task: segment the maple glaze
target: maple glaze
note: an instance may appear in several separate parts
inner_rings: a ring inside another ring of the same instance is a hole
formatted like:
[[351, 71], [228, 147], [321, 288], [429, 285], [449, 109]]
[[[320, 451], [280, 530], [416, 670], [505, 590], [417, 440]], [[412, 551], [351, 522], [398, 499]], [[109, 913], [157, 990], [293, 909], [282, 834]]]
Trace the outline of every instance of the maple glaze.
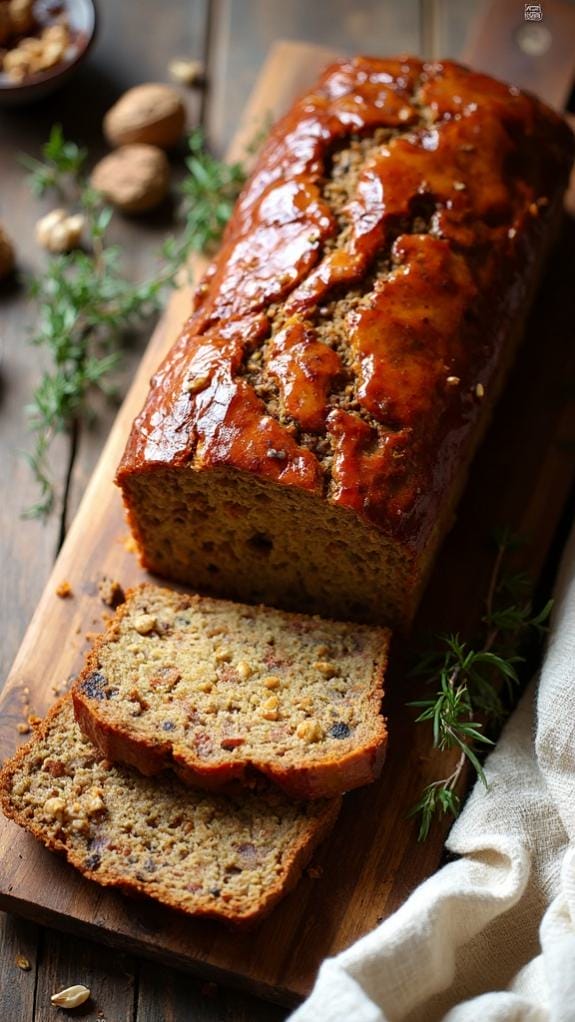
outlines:
[[[456, 475], [461, 456], [497, 370], [501, 351], [527, 298], [525, 283], [540, 252], [554, 201], [564, 187], [573, 156], [573, 136], [561, 118], [531, 95], [450, 62], [427, 64], [415, 59], [383, 60], [361, 57], [332, 65], [271, 132], [227, 228], [220, 251], [197, 292], [193, 314], [153, 381], [146, 405], [135, 422], [118, 475], [120, 485], [131, 474], [172, 465], [203, 469], [222, 465], [307, 491], [354, 510], [370, 523], [418, 549], [427, 542], [441, 502]], [[324, 191], [334, 153], [378, 129], [386, 129], [365, 158], [342, 214], [345, 233]], [[246, 371], [248, 358], [263, 347], [262, 366], [277, 389], [280, 413], [272, 415]], [[345, 353], [319, 329], [336, 300], [349, 294], [354, 298], [345, 314]], [[322, 439], [321, 455], [309, 436]]]

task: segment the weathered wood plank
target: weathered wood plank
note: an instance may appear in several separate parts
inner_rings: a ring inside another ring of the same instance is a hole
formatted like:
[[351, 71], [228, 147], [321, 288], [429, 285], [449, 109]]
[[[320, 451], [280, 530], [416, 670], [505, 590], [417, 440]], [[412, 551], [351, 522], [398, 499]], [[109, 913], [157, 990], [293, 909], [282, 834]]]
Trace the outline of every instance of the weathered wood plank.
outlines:
[[282, 1022], [286, 1017], [286, 1010], [237, 991], [231, 991], [209, 982], [194, 980], [168, 969], [161, 970], [161, 981], [148, 966], [141, 965], [139, 981], [137, 1008], [137, 1022], [191, 1022], [211, 1022], [224, 1019], [236, 1022]]
[[74, 985], [85, 985], [91, 992], [91, 997], [73, 1013], [85, 1022], [136, 1022], [134, 964], [129, 956], [110, 949], [46, 930], [41, 941], [34, 1014], [12, 1017], [37, 1022], [43, 1022], [56, 1013], [49, 1000], [53, 994]]
[[28, 1022], [32, 1022], [34, 1010], [34, 1001], [36, 981], [38, 938], [39, 934], [38, 927], [31, 923], [2, 913], [0, 917], [1, 948], [0, 959], [0, 1015], [1, 1019]]

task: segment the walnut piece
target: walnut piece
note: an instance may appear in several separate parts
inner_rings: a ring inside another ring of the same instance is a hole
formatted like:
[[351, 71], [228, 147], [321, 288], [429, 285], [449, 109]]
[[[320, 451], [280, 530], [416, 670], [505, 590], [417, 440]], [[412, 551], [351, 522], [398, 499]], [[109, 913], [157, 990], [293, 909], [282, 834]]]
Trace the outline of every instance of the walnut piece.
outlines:
[[[32, 75], [49, 70], [64, 60], [70, 41], [69, 29], [65, 23], [58, 22], [45, 27], [38, 36], [26, 36], [17, 40], [16, 44], [8, 48], [1, 59], [2, 69], [12, 81], [19, 82]], [[20, 36], [34, 29], [33, 5], [32, 0], [12, 0], [9, 4], [0, 4], [0, 43], [9, 43], [11, 38]]]
[[62, 990], [51, 996], [51, 1003], [56, 1006], [69, 1010], [77, 1007], [85, 1003], [89, 998], [91, 994], [91, 990], [83, 985], [75, 985]]
[[191, 87], [203, 83], [205, 75], [205, 70], [204, 66], [200, 61], [187, 58], [175, 58], [170, 63], [168, 67], [169, 73], [173, 80], [186, 86]]
[[157, 620], [155, 616], [148, 614], [141, 614], [134, 619], [134, 627], [137, 632], [142, 635], [146, 635], [152, 632], [156, 628]]
[[66, 210], [58, 208], [52, 211], [40, 219], [36, 225], [36, 238], [39, 245], [48, 251], [55, 254], [67, 252], [79, 246], [85, 222], [84, 217], [80, 214], [69, 214]]
[[318, 721], [314, 720], [306, 720], [298, 724], [296, 731], [297, 736], [303, 740], [309, 743], [321, 740], [323, 737], [323, 731]]

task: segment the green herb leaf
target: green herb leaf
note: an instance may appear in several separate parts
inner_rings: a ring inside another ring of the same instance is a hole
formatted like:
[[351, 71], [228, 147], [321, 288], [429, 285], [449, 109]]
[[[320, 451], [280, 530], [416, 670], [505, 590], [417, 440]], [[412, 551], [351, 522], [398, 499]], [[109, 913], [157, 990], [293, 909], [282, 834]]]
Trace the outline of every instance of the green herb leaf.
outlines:
[[[487, 780], [477, 751], [494, 742], [483, 732], [484, 722], [501, 721], [507, 712], [500, 692], [510, 695], [519, 682], [517, 667], [523, 661], [517, 651], [520, 642], [527, 631], [543, 632], [552, 607], [551, 600], [537, 614], [533, 613], [529, 594], [531, 586], [525, 573], [505, 574], [502, 569], [505, 556], [511, 550], [518, 549], [522, 541], [508, 529], [502, 529], [494, 536], [497, 554], [489, 585], [483, 622], [486, 629], [476, 648], [471, 647], [457, 634], [438, 635], [439, 648], [424, 653], [411, 674], [425, 677], [437, 687], [434, 696], [408, 703], [421, 710], [414, 722], [432, 725], [433, 745], [440, 750], [459, 749], [460, 755], [455, 769], [446, 777], [427, 786], [411, 815], [420, 816], [419, 840], [426, 840], [434, 818], [449, 813], [456, 817], [461, 801], [455, 791], [466, 762], [470, 763], [481, 782], [487, 787]], [[515, 595], [520, 602], [509, 602]], [[475, 719], [478, 713], [483, 720]]]

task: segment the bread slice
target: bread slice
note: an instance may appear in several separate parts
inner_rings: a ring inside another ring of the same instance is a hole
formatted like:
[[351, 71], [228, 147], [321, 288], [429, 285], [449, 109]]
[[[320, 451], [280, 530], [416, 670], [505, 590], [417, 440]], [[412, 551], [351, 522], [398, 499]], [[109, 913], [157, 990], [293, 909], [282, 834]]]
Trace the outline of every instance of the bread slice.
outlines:
[[103, 636], [97, 640], [73, 689], [76, 718], [82, 730], [111, 760], [129, 763], [148, 776], [170, 766], [186, 783], [216, 789], [234, 782], [251, 783], [257, 774], [265, 774], [293, 798], [328, 797], [374, 780], [383, 763], [387, 732], [381, 712], [382, 684], [389, 634], [386, 629], [331, 621], [181, 593], [147, 584], [131, 590]]
[[263, 792], [245, 791], [235, 799], [188, 789], [172, 776], [151, 781], [130, 768], [110, 765], [82, 734], [75, 721], [71, 699], [66, 696], [55, 705], [31, 741], [6, 763], [0, 775], [0, 801], [4, 812], [50, 849], [61, 853], [87, 877], [103, 885], [147, 896], [190, 915], [211, 917], [236, 924], [254, 922], [266, 913], [297, 881], [314, 848], [324, 838], [337, 816], [340, 800], [294, 803], [268, 784]]

